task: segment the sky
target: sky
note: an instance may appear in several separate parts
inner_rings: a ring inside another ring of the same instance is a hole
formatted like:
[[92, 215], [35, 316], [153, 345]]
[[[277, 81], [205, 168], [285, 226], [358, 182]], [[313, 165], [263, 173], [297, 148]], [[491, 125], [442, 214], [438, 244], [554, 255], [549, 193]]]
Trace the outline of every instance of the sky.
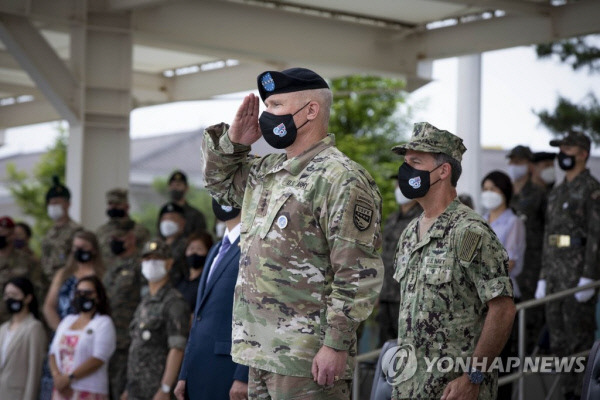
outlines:
[[[552, 150], [548, 143], [552, 136], [548, 130], [541, 125], [533, 110], [554, 109], [559, 94], [575, 102], [581, 101], [588, 93], [593, 92], [600, 98], [600, 75], [590, 75], [586, 69], [575, 72], [569, 66], [554, 59], [538, 60], [532, 45], [484, 53], [482, 59], [481, 145], [485, 147], [509, 149], [519, 144], [529, 145], [534, 151]], [[182, 102], [136, 109], [131, 114], [131, 138], [193, 130], [219, 122], [230, 122], [245, 92], [220, 97], [218, 100]], [[456, 130], [458, 62], [456, 58], [436, 60], [433, 64], [433, 81], [411, 94], [408, 99], [415, 109], [413, 122], [427, 121], [438, 127], [460, 135]], [[54, 142], [57, 122], [10, 129], [6, 131], [5, 146], [0, 147], [0, 156], [22, 152], [42, 151]], [[593, 155], [600, 156], [600, 147], [596, 146], [592, 151]]]

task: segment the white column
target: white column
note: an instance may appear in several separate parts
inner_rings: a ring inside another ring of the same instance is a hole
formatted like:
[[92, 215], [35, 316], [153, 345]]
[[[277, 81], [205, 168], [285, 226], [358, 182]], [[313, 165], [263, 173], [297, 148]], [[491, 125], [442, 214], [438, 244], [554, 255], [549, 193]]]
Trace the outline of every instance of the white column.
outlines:
[[457, 135], [462, 138], [467, 149], [462, 159], [462, 175], [459, 180], [457, 190], [459, 194], [468, 193], [473, 199], [476, 210], [478, 211], [480, 190], [481, 168], [480, 120], [481, 108], [481, 54], [458, 57], [457, 113]]
[[106, 220], [106, 210], [105, 193], [112, 188], [119, 187], [128, 188], [130, 159], [129, 117], [131, 106], [132, 45], [131, 16], [129, 12], [111, 13], [80, 10], [85, 16], [84, 23], [74, 24], [71, 30], [71, 61], [73, 73], [80, 84], [78, 93], [81, 113], [79, 122], [71, 123], [69, 136], [66, 180], [72, 194], [71, 216], [82, 223], [88, 229], [94, 230]]

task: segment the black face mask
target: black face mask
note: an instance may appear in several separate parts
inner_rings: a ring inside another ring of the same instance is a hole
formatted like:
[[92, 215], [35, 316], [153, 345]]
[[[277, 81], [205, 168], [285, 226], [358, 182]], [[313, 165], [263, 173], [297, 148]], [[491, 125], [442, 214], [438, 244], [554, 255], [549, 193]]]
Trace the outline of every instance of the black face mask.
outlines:
[[293, 114], [277, 115], [264, 111], [259, 118], [259, 123], [262, 134], [266, 142], [273, 147], [279, 149], [283, 149], [288, 147], [293, 144], [297, 136], [297, 131], [309, 122], [309, 119], [299, 127], [296, 127], [293, 117], [310, 103], [310, 101]]
[[217, 201], [213, 199], [212, 204], [213, 211], [217, 219], [225, 222], [232, 219], [236, 218], [240, 213], [240, 209], [229, 206], [221, 206]]
[[186, 257], [187, 263], [189, 267], [195, 269], [199, 269], [203, 267], [205, 263], [206, 259], [206, 255], [192, 254]]
[[95, 306], [95, 299], [86, 297], [84, 296], [75, 296], [74, 299], [74, 307], [77, 312], [88, 312], [92, 310]]
[[121, 209], [111, 208], [109, 209], [107, 209], [106, 214], [107, 214], [109, 218], [122, 218], [126, 216], [125, 210]]
[[430, 184], [430, 173], [434, 171], [442, 165], [442, 164], [430, 171], [422, 170], [418, 170], [409, 165], [409, 164], [405, 162], [399, 167], [398, 178], [398, 182], [401, 192], [406, 198], [411, 199], [421, 198], [425, 196], [431, 186], [439, 181], [439, 179], [432, 184]]
[[112, 239], [110, 243], [110, 248], [113, 254], [117, 255], [117, 256], [125, 252], [126, 250], [123, 240]]
[[13, 242], [14, 247], [18, 249], [24, 248], [26, 245], [27, 244], [25, 240], [23, 239], [15, 239]]
[[567, 171], [573, 169], [575, 166], [575, 156], [571, 156], [566, 154], [563, 152], [559, 152], [558, 157], [557, 156], [558, 160], [559, 167], [563, 170]]
[[169, 195], [170, 193], [170, 197], [172, 200], [173, 201], [177, 202], [183, 199], [184, 195], [184, 191], [180, 190], [170, 190]]
[[77, 248], [74, 253], [74, 257], [76, 261], [83, 263], [89, 262], [92, 258], [92, 252], [84, 250], [80, 248]]
[[5, 300], [5, 302], [6, 308], [9, 313], [13, 314], [17, 313], [21, 311], [24, 305], [24, 301], [22, 300], [18, 300], [10, 298], [9, 298]]
[[7, 245], [8, 244], [6, 236], [0, 236], [0, 249], [4, 249]]

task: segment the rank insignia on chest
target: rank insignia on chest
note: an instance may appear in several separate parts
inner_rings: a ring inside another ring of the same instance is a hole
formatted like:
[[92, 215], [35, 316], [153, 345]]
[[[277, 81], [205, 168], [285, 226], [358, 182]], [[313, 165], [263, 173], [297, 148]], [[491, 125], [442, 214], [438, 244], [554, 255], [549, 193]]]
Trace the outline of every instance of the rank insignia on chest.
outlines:
[[355, 204], [354, 209], [354, 218], [353, 218], [355, 226], [361, 231], [368, 229], [371, 224], [372, 220], [373, 212], [372, 208], [363, 205]]

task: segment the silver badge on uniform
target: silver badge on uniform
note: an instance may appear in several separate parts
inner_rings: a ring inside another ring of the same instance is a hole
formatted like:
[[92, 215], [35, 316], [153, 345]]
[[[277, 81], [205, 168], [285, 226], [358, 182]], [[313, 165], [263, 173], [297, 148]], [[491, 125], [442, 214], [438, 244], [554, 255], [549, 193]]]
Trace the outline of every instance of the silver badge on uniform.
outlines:
[[148, 330], [144, 330], [142, 333], [142, 339], [146, 341], [148, 341], [151, 337], [151, 332]]
[[277, 224], [280, 229], [284, 229], [287, 225], [288, 224], [288, 220], [287, 217], [282, 215], [277, 220]]

